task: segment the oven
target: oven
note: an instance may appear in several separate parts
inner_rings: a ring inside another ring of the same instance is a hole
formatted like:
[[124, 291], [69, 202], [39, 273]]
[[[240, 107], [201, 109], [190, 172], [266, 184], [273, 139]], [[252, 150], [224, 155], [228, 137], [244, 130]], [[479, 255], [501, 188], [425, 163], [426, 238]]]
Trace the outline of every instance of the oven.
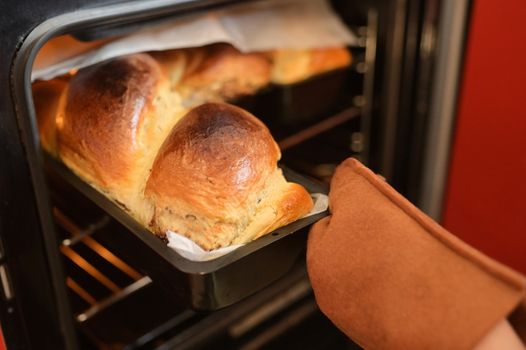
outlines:
[[[280, 348], [351, 349], [356, 347], [326, 319], [317, 308], [307, 277], [303, 257], [308, 227], [279, 242], [280, 248], [250, 251], [240, 264], [223, 266], [173, 265], [169, 257], [154, 253], [159, 240], [130, 234], [135, 228], [94, 192], [64, 174], [46, 158], [40, 147], [31, 92], [31, 73], [35, 56], [50, 39], [66, 34], [87, 42], [132, 32], [160, 22], [175, 21], [184, 16], [236, 5], [232, 0], [183, 0], [123, 1], [101, 0], [57, 1], [52, 4], [33, 0], [5, 1], [0, 12], [0, 25], [2, 36], [0, 78], [2, 84], [0, 130], [0, 183], [2, 208], [0, 212], [0, 310], [2, 331], [8, 349], [31, 348], [171, 349], [176, 348], [275, 349]], [[443, 18], [440, 14], [444, 4], [439, 0], [355, 1], [335, 0], [330, 3], [342, 20], [358, 36], [358, 44], [350, 48], [353, 59], [350, 66], [292, 86], [274, 87], [264, 93], [241, 100], [239, 104], [265, 121], [282, 149], [284, 165], [309, 179], [313, 186], [326, 190], [335, 166], [349, 156], [356, 157], [382, 175], [411, 200], [418, 201], [422, 195], [422, 180], [426, 171], [423, 160], [433, 103], [433, 83], [438, 75], [436, 61], [437, 34]], [[276, 266], [261, 268], [261, 259], [278, 259]], [[217, 282], [216, 296], [209, 297], [207, 288]], [[243, 284], [251, 286], [234, 290], [230, 286]], [[179, 289], [184, 284], [196, 289]]]

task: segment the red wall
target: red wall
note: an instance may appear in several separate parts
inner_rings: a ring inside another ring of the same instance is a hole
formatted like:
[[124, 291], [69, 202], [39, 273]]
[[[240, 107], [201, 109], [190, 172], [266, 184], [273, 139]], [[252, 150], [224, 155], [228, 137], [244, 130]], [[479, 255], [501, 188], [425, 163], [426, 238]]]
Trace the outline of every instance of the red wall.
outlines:
[[1, 328], [0, 329], [0, 350], [6, 350], [5, 342], [4, 341], [3, 334]]
[[446, 196], [444, 222], [445, 227], [482, 251], [519, 270], [526, 274], [526, 0], [475, 0], [468, 35], [466, 58], [461, 86], [456, 134], [454, 142], [450, 175]]

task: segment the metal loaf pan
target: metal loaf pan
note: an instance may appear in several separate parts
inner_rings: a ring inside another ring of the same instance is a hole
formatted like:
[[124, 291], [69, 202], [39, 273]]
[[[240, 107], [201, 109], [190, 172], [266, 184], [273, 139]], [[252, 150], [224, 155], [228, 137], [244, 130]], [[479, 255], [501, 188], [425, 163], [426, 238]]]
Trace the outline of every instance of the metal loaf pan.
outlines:
[[348, 107], [350, 98], [361, 91], [361, 76], [354, 71], [351, 65], [311, 77], [305, 80], [290, 84], [284, 85], [273, 84], [254, 95], [242, 97], [232, 103], [254, 113], [267, 124], [276, 138], [283, 136], [283, 130], [294, 130], [298, 128], [304, 128], [308, 125]]
[[[216, 259], [204, 262], [195, 262], [183, 258], [147, 229], [137, 222], [120, 207], [78, 177], [60, 162], [50, 157], [46, 157], [45, 166], [50, 179], [51, 192], [78, 192], [101, 208], [115, 219], [110, 225], [114, 225], [103, 238], [105, 245], [132, 263], [173, 295], [174, 302], [197, 310], [210, 311], [231, 305], [263, 288], [285, 274], [295, 263], [304, 249], [307, 236], [306, 231], [310, 225], [328, 214], [326, 212], [301, 219], [247, 244], [231, 253]], [[327, 193], [327, 188], [288, 169], [282, 167], [285, 176], [288, 180], [301, 184], [311, 193]]]

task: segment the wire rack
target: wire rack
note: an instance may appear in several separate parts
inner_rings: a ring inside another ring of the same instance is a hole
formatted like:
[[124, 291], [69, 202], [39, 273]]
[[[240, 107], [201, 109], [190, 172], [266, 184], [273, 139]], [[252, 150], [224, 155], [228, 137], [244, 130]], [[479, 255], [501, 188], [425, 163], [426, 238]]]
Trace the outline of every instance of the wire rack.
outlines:
[[[66, 284], [75, 297], [73, 303], [76, 313], [75, 317], [78, 322], [85, 322], [97, 314], [120, 300], [152, 283], [151, 278], [143, 274], [108, 249], [93, 237], [95, 233], [104, 231], [110, 222], [109, 216], [103, 216], [92, 223], [82, 227], [77, 224], [74, 220], [58, 208], [54, 206], [53, 214], [60, 233], [64, 236], [61, 242], [60, 249], [66, 260], [68, 275]], [[118, 234], [114, 232], [110, 234]]]

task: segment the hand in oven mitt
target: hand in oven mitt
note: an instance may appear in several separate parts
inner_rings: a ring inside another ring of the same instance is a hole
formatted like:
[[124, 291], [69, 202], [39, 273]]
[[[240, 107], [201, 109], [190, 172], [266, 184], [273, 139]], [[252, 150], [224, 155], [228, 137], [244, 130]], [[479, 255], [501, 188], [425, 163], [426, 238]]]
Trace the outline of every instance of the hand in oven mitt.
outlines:
[[307, 260], [308, 271], [319, 307], [333, 322], [336, 326], [365, 349], [473, 349], [491, 329], [508, 316], [516, 331], [525, 339], [526, 305], [524, 301], [526, 278], [489, 258], [458, 239], [416, 208], [380, 178], [356, 160], [348, 159], [338, 167], [331, 183], [330, 200], [331, 216], [317, 223], [311, 230], [308, 243]]

